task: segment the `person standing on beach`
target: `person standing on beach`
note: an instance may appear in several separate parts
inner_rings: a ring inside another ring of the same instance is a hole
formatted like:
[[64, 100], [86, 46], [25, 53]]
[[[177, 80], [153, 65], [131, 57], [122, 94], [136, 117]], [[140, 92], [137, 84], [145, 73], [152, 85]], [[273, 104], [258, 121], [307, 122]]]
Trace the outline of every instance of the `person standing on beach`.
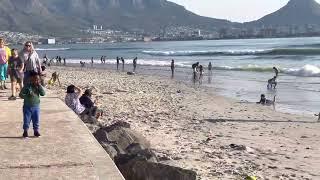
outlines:
[[4, 39], [0, 38], [0, 89], [7, 89], [5, 82], [7, 78], [8, 61], [10, 56], [11, 56], [11, 50], [6, 45], [5, 47], [5, 43]]
[[92, 56], [91, 61], [91, 67], [93, 67], [94, 62], [94, 58]]
[[172, 58], [171, 65], [172, 79], [174, 77], [175, 65], [175, 63], [173, 59]]
[[203, 67], [201, 64], [199, 67], [199, 84], [201, 85], [202, 84], [203, 74], [204, 72]]
[[11, 52], [12, 56], [9, 59], [8, 68], [8, 72], [10, 76], [11, 84], [11, 89], [12, 93], [11, 97], [8, 98], [8, 100], [16, 100], [16, 92], [17, 88], [16, 86], [18, 82], [20, 86], [20, 91], [23, 87], [23, 74], [24, 64], [18, 55], [18, 51], [16, 49], [12, 49]]
[[119, 70], [120, 58], [118, 57], [116, 57], [117, 71]]
[[42, 73], [41, 67], [41, 63], [38, 55], [34, 48], [34, 47], [31, 41], [27, 41], [24, 46], [23, 50], [20, 52], [19, 57], [21, 58], [25, 65], [25, 69], [24, 74], [23, 84], [26, 85], [30, 83], [30, 74], [33, 72], [40, 74]]
[[137, 58], [136, 56], [133, 60], [133, 72], [137, 71], [136, 70], [137, 64]]
[[36, 137], [40, 137], [39, 129], [40, 113], [40, 96], [44, 96], [45, 95], [45, 91], [43, 87], [40, 83], [40, 79], [38, 74], [35, 72], [33, 72], [29, 74], [30, 81], [32, 82], [23, 87], [19, 95], [23, 100], [24, 98], [23, 111], [23, 128], [24, 132], [23, 133], [23, 137], [26, 138], [28, 137], [28, 131], [30, 123], [31, 119], [32, 121], [34, 132], [34, 136]]
[[210, 61], [208, 67], [209, 75], [212, 75], [212, 67], [213, 69], [212, 64]]
[[103, 56], [101, 56], [101, 60], [100, 58], [101, 61], [101, 64], [103, 64]]
[[193, 72], [193, 78], [195, 84], [197, 77], [197, 71], [199, 66], [199, 62], [196, 62], [198, 63], [194, 63], [192, 66]]
[[275, 73], [275, 76], [277, 79], [279, 71], [276, 67], [273, 67], [273, 69]]
[[104, 56], [103, 58], [103, 62], [105, 65], [106, 61], [106, 56]]
[[122, 65], [122, 71], [124, 71], [124, 69], [125, 61], [123, 57], [121, 57]]
[[66, 58], [63, 58], [63, 65], [66, 66]]

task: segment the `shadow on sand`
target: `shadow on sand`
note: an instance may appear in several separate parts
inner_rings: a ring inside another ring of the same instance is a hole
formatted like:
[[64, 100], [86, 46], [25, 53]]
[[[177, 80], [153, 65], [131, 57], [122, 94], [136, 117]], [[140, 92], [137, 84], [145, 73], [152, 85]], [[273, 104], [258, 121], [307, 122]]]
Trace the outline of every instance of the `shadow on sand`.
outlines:
[[289, 120], [287, 121], [271, 120], [253, 120], [237, 119], [205, 119], [203, 120], [211, 123], [226, 122], [237, 122], [241, 123], [239, 122], [246, 123], [309, 123], [311, 124], [316, 123], [320, 123], [317, 121], [293, 121]]

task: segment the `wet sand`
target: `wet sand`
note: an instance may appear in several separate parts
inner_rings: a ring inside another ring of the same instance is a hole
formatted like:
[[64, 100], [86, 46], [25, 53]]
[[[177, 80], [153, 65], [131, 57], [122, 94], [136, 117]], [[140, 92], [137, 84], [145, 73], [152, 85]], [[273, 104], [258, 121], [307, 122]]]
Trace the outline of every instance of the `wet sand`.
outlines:
[[56, 86], [48, 88], [56, 93], [60, 98], [64, 100], [66, 85], [73, 84], [82, 88], [94, 88], [95, 96], [101, 96], [100, 106], [105, 112], [105, 116], [99, 122], [107, 125], [119, 120], [129, 122], [133, 128], [143, 134], [151, 143], [152, 147], [163, 163], [195, 170], [198, 174], [198, 179], [240, 179], [248, 175], [256, 176], [260, 179], [320, 179], [320, 142], [320, 126], [315, 117], [294, 115], [274, 111], [272, 107], [258, 105], [226, 98], [213, 93], [210, 88], [198, 87], [194, 88], [187, 83], [181, 82], [165, 77], [146, 75], [136, 75], [132, 76], [127, 74], [110, 70], [94, 69], [84, 69], [72, 67], [50, 67], [49, 72], [57, 71], [61, 74], [60, 79], [63, 87]]

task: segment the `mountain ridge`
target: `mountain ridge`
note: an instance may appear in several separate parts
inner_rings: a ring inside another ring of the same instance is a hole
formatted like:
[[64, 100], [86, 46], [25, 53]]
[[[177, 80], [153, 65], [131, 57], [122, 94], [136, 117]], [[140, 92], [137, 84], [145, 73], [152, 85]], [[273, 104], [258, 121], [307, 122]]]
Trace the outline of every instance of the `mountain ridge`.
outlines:
[[214, 29], [222, 27], [229, 27], [233, 24], [226, 20], [217, 19], [199, 16], [187, 10], [182, 6], [176, 4], [165, 0], [80, 0], [2, 0], [0, 3], [0, 11], [2, 15], [0, 18], [1, 30], [43, 33], [48, 34], [52, 33], [56, 34], [63, 33], [70, 31], [74, 32], [80, 29], [85, 29], [90, 27], [94, 24], [98, 24], [107, 28], [131, 30], [132, 29], [139, 29], [143, 31], [150, 32], [158, 31], [164, 26], [174, 25], [179, 26], [188, 26], [206, 29]]
[[255, 21], [244, 23], [245, 25], [254, 26], [274, 26], [295, 25], [316, 24], [320, 24], [320, 4], [318, 3], [314, 0], [290, 0], [286, 5], [278, 10], [259, 19]]

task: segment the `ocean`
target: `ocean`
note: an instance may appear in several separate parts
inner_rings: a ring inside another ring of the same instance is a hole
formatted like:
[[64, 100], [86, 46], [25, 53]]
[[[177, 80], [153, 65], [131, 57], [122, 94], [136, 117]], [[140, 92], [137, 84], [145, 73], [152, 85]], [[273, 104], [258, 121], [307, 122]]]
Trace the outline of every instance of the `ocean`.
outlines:
[[[271, 100], [276, 94], [276, 110], [285, 112], [308, 115], [320, 112], [320, 38], [282, 38], [280, 39], [254, 39], [232, 40], [190, 41], [168, 42], [145, 42], [123, 43], [93, 44], [42, 45], [36, 45], [37, 51], [42, 58], [45, 54], [50, 58], [58, 56], [65, 57], [68, 63], [74, 63], [79, 64], [79, 61], [86, 61], [89, 63], [92, 56], [95, 60], [95, 67], [108, 68], [115, 68], [115, 59], [117, 56], [125, 58], [127, 64], [131, 64], [134, 57], [138, 57], [138, 73], [158, 75], [170, 78], [170, 65], [171, 59], [174, 59], [177, 67], [176, 78], [183, 81], [192, 82], [192, 72], [191, 65], [196, 62], [200, 62], [205, 68], [211, 62], [214, 68], [212, 77], [208, 75], [206, 68], [202, 86], [207, 86], [217, 93], [237, 100], [241, 102], [253, 103], [259, 100], [260, 94], [265, 94]], [[274, 66], [280, 69], [280, 75], [278, 79], [278, 86], [276, 90], [267, 90], [267, 80], [274, 76], [273, 67]], [[101, 56], [107, 56], [107, 65], [99, 65]], [[126, 65], [126, 71], [131, 71], [131, 65]]]

